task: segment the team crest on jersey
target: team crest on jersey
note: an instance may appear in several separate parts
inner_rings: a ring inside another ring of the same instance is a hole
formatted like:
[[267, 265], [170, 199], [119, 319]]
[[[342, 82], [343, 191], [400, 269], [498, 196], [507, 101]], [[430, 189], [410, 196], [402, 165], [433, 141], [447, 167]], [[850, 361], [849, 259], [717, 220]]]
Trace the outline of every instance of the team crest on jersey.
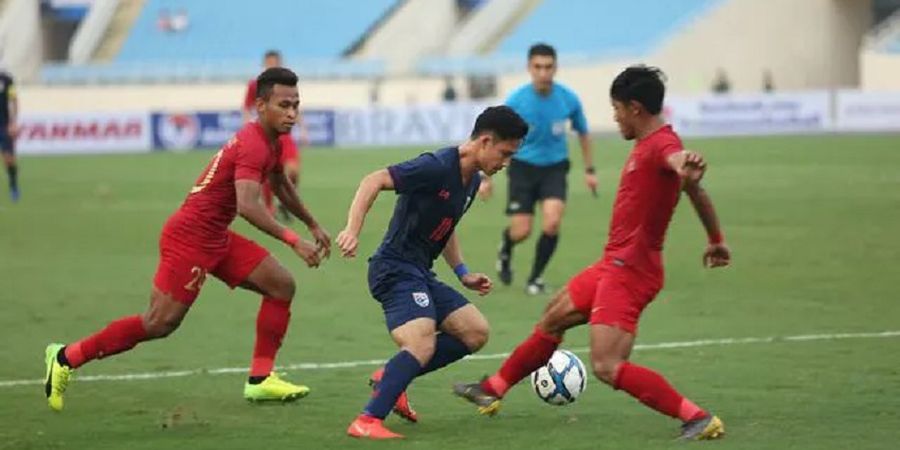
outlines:
[[423, 308], [429, 306], [430, 301], [429, 297], [427, 293], [421, 292], [414, 292], [412, 294], [414, 302], [419, 306]]
[[450, 192], [446, 189], [441, 189], [438, 193], [438, 197], [442, 199], [443, 200], [448, 200], [450, 196]]

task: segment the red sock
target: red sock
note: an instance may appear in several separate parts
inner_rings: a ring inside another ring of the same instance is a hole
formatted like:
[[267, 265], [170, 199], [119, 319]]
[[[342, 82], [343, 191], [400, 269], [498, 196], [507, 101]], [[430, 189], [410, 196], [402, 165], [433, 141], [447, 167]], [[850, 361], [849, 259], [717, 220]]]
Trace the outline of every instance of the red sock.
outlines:
[[514, 385], [547, 362], [562, 340], [535, 327], [534, 332], [514, 350], [512, 354], [506, 359], [498, 372], [484, 381], [481, 386], [486, 392], [501, 397]]
[[686, 422], [695, 419], [704, 417], [707, 413], [692, 402], [684, 397], [673, 388], [663, 376], [650, 369], [626, 361], [621, 364], [617, 370], [614, 388], [624, 390], [644, 404], [655, 410], [672, 417]]
[[287, 329], [291, 314], [289, 301], [265, 297], [262, 301], [256, 323], [256, 338], [250, 371], [250, 377], [264, 377], [270, 374], [274, 366], [274, 360]]
[[65, 346], [65, 356], [72, 368], [76, 368], [92, 360], [106, 357], [129, 350], [142, 341], [146, 339], [146, 333], [140, 315], [135, 315], [122, 318], [112, 322], [100, 331], [77, 342]]

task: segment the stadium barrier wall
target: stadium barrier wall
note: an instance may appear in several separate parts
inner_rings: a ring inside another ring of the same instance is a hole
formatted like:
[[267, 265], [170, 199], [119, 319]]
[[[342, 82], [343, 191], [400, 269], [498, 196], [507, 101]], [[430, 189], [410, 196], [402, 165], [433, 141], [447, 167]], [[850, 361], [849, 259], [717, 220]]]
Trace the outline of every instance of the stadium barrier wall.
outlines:
[[699, 97], [680, 97], [674, 96], [667, 99], [664, 112], [668, 120], [682, 136], [723, 136], [746, 135], [813, 133], [825, 132], [833, 129], [831, 102], [832, 94], [827, 91], [761, 94], [714, 95]]
[[[874, 93], [854, 90], [695, 96], [673, 96], [667, 100], [663, 114], [679, 133], [686, 137], [733, 136], [787, 134], [813, 134], [835, 132], [900, 132], [900, 91]], [[153, 111], [114, 113], [48, 113], [24, 114], [21, 121], [22, 132], [16, 146], [22, 154], [71, 154], [205, 149], [220, 147], [241, 127], [242, 119], [239, 110], [205, 110], [201, 111]], [[451, 145], [466, 139], [478, 114], [492, 102], [458, 102], [428, 105], [304, 110], [304, 119], [311, 145], [316, 146], [360, 146]], [[610, 126], [591, 130], [595, 132], [613, 132], [614, 128]], [[295, 139], [299, 137], [299, 130], [294, 129]]]
[[[149, 113], [152, 139], [152, 150], [184, 150], [214, 148], [222, 146], [243, 126], [243, 119], [240, 110], [223, 110], [221, 111], [159, 112]], [[308, 132], [310, 144], [316, 146], [332, 146], [334, 142], [334, 129], [335, 111], [311, 109], [303, 111], [303, 119]], [[295, 141], [300, 138], [300, 129], [296, 126], [293, 131]]]

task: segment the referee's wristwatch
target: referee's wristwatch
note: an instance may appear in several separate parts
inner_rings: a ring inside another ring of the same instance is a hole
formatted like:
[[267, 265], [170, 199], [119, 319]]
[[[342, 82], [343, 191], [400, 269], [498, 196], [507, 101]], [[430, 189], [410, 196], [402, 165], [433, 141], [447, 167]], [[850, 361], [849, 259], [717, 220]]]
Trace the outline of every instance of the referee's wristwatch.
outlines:
[[590, 166], [585, 168], [585, 173], [589, 175], [595, 175], [596, 173], [595, 167], [594, 166]]

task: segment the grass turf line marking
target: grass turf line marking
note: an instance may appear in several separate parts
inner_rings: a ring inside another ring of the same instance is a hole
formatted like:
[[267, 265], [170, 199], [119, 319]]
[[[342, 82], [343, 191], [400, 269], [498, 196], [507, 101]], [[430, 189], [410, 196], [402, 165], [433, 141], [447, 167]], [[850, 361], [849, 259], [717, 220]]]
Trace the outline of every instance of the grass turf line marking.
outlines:
[[[672, 349], [715, 346], [788, 342], [828, 341], [854, 339], [891, 338], [900, 337], [900, 330], [893, 331], [850, 333], [813, 334], [777, 337], [757, 337], [710, 339], [642, 344], [635, 345], [634, 350], [638, 351], [645, 350]], [[134, 373], [88, 375], [74, 378], [79, 382], [112, 381], [133, 381], [183, 377], [195, 375], [218, 375], [248, 372], [247, 367], [231, 367], [229, 368], [203, 369]], [[301, 363], [277, 367], [277, 370], [287, 371], [300, 370], [329, 370], [383, 365], [386, 361], [381, 359], [364, 360], [326, 363]], [[45, 379], [22, 379], [20, 380], [0, 380], [0, 388], [44, 384]], [[467, 360], [494, 360], [506, 358], [510, 353], [496, 353], [494, 354], [477, 354], [466, 357]], [[570, 350], [576, 353], [587, 353], [590, 349], [582, 347]]]

